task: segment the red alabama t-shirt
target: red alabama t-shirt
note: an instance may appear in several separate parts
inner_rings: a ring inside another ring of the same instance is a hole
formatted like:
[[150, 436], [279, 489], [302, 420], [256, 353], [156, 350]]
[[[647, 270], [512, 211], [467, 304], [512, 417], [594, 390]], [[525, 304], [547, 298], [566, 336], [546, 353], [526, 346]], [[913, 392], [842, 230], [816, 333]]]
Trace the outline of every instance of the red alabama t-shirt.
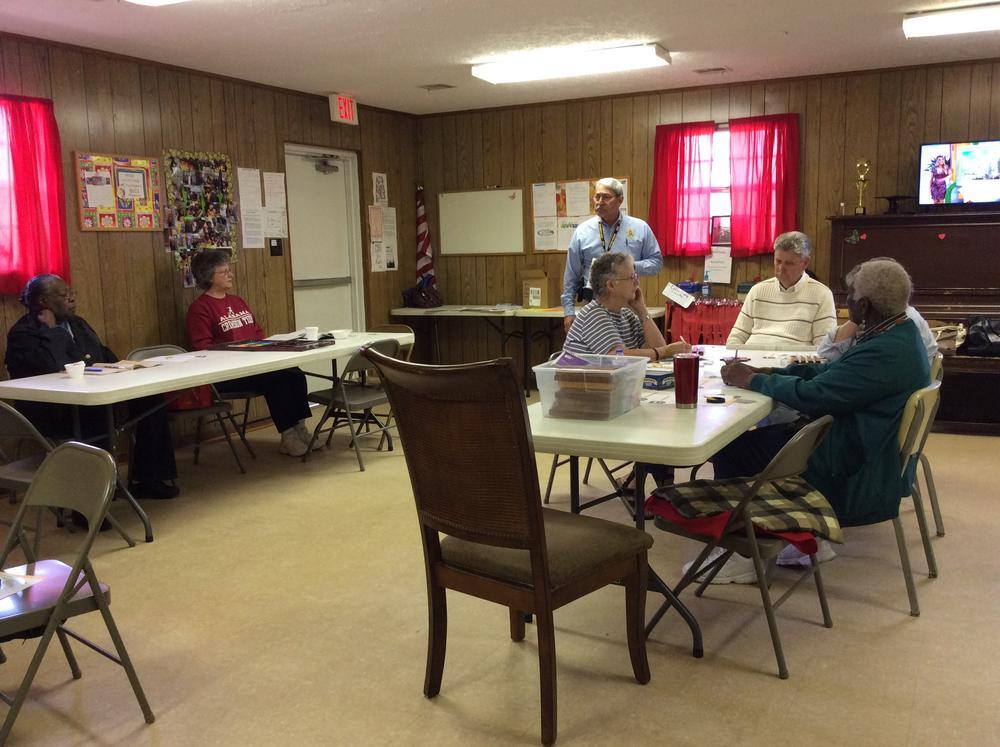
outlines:
[[244, 300], [237, 296], [228, 294], [220, 300], [202, 293], [190, 306], [187, 314], [186, 323], [192, 349], [201, 350], [220, 343], [262, 339], [265, 335], [264, 331], [257, 323], [252, 312]]

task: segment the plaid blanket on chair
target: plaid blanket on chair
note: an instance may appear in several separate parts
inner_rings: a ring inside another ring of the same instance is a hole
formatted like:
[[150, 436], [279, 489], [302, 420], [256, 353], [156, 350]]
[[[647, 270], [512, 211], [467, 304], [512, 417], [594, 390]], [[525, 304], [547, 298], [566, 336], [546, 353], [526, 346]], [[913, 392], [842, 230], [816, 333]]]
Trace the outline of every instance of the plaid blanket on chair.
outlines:
[[[755, 527], [770, 532], [806, 531], [836, 543], [843, 543], [842, 531], [833, 509], [823, 495], [799, 476], [767, 482], [747, 506], [751, 520]], [[661, 487], [653, 491], [653, 496], [670, 502], [680, 514], [691, 519], [716, 515], [734, 509], [751, 490], [754, 482], [741, 477], [722, 480], [697, 480], [682, 484]]]

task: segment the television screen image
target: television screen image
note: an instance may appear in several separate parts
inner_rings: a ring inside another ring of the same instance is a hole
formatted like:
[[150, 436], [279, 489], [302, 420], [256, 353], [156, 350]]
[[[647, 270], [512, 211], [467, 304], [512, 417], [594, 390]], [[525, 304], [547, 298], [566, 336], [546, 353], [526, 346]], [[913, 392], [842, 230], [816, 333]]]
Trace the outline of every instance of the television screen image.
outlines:
[[975, 142], [928, 144], [921, 146], [919, 177], [919, 205], [950, 205], [980, 203], [1000, 203], [1000, 140]]

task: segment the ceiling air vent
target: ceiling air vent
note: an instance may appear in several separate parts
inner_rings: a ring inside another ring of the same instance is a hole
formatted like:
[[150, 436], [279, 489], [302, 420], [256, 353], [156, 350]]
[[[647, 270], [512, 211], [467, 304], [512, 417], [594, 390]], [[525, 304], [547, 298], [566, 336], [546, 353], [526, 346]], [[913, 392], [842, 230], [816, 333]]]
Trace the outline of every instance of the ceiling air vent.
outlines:
[[451, 89], [455, 88], [455, 86], [447, 84], [439, 83], [431, 84], [421, 85], [417, 87], [420, 88], [428, 92], [432, 92], [444, 90]]
[[731, 68], [722, 66], [720, 67], [715, 67], [703, 68], [694, 70], [695, 73], [703, 75], [717, 75], [731, 72]]

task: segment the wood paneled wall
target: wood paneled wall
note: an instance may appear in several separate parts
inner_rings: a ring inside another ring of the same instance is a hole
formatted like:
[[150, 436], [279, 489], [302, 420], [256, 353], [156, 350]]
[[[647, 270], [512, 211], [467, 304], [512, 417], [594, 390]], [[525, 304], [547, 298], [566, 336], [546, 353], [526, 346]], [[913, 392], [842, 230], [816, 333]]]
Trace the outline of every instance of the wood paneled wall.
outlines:
[[[352, 150], [359, 152], [363, 233], [367, 239], [366, 205], [372, 201], [371, 171], [388, 172], [391, 204], [396, 207], [402, 253], [398, 272], [368, 274], [368, 255], [365, 251], [367, 320], [370, 325], [388, 322], [388, 309], [399, 305], [400, 291], [413, 283], [415, 258], [404, 250], [415, 229], [413, 186], [416, 178], [415, 117], [360, 107], [358, 128], [331, 123], [326, 98], [271, 88], [67, 46], [0, 34], [0, 92], [53, 99], [61, 136], [66, 187], [72, 282], [78, 293], [78, 310], [120, 356], [139, 346], [160, 343], [186, 344], [183, 315], [197, 291], [184, 288], [171, 254], [164, 250], [162, 235], [151, 233], [96, 233], [79, 231], [72, 159], [73, 150], [158, 156], [168, 147], [229, 153], [234, 165], [284, 172], [284, 143], [289, 142]], [[236, 271], [236, 291], [248, 301], [266, 330], [283, 331], [294, 327], [291, 287], [291, 256], [295, 244], [292, 236], [282, 257], [272, 257], [263, 249], [240, 250]], [[14, 297], [4, 296], [0, 308], [0, 327], [7, 329], [25, 312]], [[0, 335], [0, 359], [5, 345], [5, 334]]]
[[[652, 177], [655, 128], [658, 124], [787, 112], [799, 112], [801, 139], [800, 226], [815, 239], [815, 271], [827, 278], [830, 226], [825, 217], [855, 203], [854, 162], [863, 157], [872, 161], [872, 180], [864, 201], [870, 212], [884, 209], [876, 195], [914, 192], [918, 145], [926, 140], [1000, 137], [1000, 61], [947, 65], [702, 88], [421, 117], [361, 107], [359, 128], [331, 124], [325, 98], [22, 37], [0, 34], [0, 91], [53, 99], [62, 137], [72, 272], [80, 310], [116, 352], [159, 342], [185, 343], [182, 318], [195, 291], [185, 289], [159, 234], [84, 233], [78, 230], [71, 159], [74, 149], [157, 155], [167, 148], [223, 151], [238, 165], [282, 172], [284, 142], [349, 149], [359, 152], [363, 230], [367, 245], [366, 205], [372, 201], [371, 171], [388, 172], [391, 204], [398, 209], [399, 270], [370, 274], [365, 250], [366, 313], [369, 325], [385, 322], [414, 277], [414, 183], [424, 182], [433, 244], [438, 247], [437, 192], [495, 185], [529, 188], [535, 181], [628, 175], [632, 214], [646, 217]], [[537, 266], [561, 278], [565, 254], [529, 252], [521, 257], [434, 257], [446, 303], [517, 302], [517, 270]], [[282, 257], [270, 257], [265, 250], [241, 250], [236, 285], [269, 330], [289, 329], [293, 324], [290, 265], [294, 236]], [[486, 358], [500, 354], [498, 337], [478, 319], [442, 323], [441, 348], [446, 362]], [[701, 277], [702, 260], [667, 259], [660, 277], [642, 281], [651, 303], [666, 281]], [[737, 282], [771, 274], [769, 256], [735, 261], [730, 296]], [[0, 322], [5, 330], [23, 313], [15, 298], [2, 297]], [[526, 209], [525, 244], [531, 246], [530, 210]], [[510, 344], [507, 353], [519, 357], [519, 345]]]
[[[1000, 138], [1000, 62], [982, 62], [722, 86], [423, 117], [420, 121], [419, 166], [428, 195], [428, 214], [433, 237], [438, 235], [436, 193], [495, 185], [523, 187], [529, 195], [531, 182], [617, 175], [630, 177], [630, 209], [638, 218], [647, 216], [652, 177], [655, 127], [662, 124], [791, 112], [800, 114], [800, 173], [799, 224], [814, 239], [814, 269], [822, 279], [828, 280], [830, 223], [825, 218], [837, 212], [842, 201], [850, 211], [857, 202], [855, 162], [866, 157], [872, 164], [865, 205], [869, 212], [883, 212], [886, 204], [877, 195], [916, 193], [919, 143], [937, 140]], [[518, 302], [516, 283], [518, 269], [532, 265], [562, 277], [565, 253], [533, 254], [498, 257], [435, 257], [435, 264], [446, 303]], [[479, 320], [441, 323], [441, 347], [444, 361], [462, 361], [499, 355], [498, 339]], [[662, 299], [658, 294], [666, 282], [702, 277], [703, 260], [667, 258], [660, 276], [643, 280], [643, 290], [652, 305]], [[735, 283], [773, 273], [767, 256], [734, 261], [733, 283], [726, 294], [735, 298]], [[531, 247], [530, 209], [526, 203], [525, 245]], [[722, 287], [713, 285], [713, 295], [719, 295]]]

